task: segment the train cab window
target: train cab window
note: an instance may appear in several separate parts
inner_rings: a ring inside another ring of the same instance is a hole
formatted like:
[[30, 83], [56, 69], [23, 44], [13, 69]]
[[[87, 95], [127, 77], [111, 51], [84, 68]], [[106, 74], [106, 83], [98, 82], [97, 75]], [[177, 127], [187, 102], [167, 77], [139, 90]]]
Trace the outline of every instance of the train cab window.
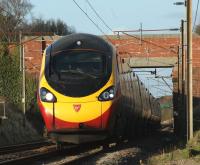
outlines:
[[68, 55], [66, 56], [62, 55], [54, 56], [53, 61], [53, 66], [52, 66], [54, 71], [62, 76], [61, 78], [65, 79], [65, 75], [69, 75], [69, 73], [80, 74], [81, 76], [85, 76], [96, 77], [101, 76], [105, 73], [106, 67], [102, 66], [104, 65], [105, 57], [101, 55], [84, 53], [80, 53], [82, 54], [77, 54], [72, 56]]
[[50, 64], [48, 64], [51, 69], [51, 75], [46, 74], [47, 80], [52, 87], [59, 92], [67, 96], [78, 97], [85, 96], [97, 91], [99, 89], [107, 82], [111, 74], [111, 70], [112, 66], [111, 63], [111, 59], [109, 59], [107, 55], [101, 52], [93, 51], [63, 51], [52, 55]]

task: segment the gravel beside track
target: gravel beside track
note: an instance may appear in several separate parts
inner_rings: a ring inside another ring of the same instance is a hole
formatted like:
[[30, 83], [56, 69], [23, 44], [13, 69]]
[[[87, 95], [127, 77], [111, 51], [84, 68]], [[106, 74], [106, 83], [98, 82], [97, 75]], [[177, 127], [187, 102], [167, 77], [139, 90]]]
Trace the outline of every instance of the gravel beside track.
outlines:
[[[37, 165], [48, 164], [52, 165], [67, 164], [95, 164], [105, 164], [110, 165], [121, 164], [119, 165], [126, 164], [130, 164], [132, 165], [137, 164], [142, 165], [148, 164], [148, 158], [155, 154], [162, 153], [164, 148], [170, 148], [175, 142], [174, 138], [173, 133], [164, 128], [162, 132], [158, 132], [153, 135], [149, 136], [145, 136], [139, 139], [132, 139], [131, 141], [125, 140], [117, 143], [115, 142], [107, 142], [91, 143], [80, 145], [75, 145], [69, 144], [63, 147], [62, 149], [58, 150], [55, 145], [45, 146], [37, 149], [26, 151], [0, 155], [0, 164], [4, 163], [11, 164], [33, 164]], [[104, 147], [107, 145], [109, 147]]]
[[81, 164], [86, 165], [97, 165], [95, 164], [102, 165], [122, 165], [126, 164], [135, 165], [147, 165], [148, 163], [148, 159], [153, 155], [162, 153], [165, 149], [165, 151], [172, 149], [176, 142], [176, 139], [173, 134], [169, 129], [165, 127], [162, 132], [158, 132], [152, 135], [148, 136], [143, 136], [142, 138], [134, 139], [130, 140], [132, 141], [125, 140], [119, 143], [111, 143], [108, 148], [99, 147], [88, 149], [89, 150], [83, 152], [79, 151], [71, 154], [66, 154], [66, 155], [44, 161], [42, 163], [50, 165], [74, 164], [77, 165]]

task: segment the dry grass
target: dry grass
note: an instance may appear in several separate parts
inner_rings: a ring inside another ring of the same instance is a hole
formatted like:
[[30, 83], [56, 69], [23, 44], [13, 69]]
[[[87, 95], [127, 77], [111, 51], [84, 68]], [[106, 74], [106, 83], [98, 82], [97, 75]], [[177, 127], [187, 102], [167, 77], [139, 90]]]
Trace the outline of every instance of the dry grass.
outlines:
[[0, 126], [0, 146], [9, 145], [15, 144], [28, 142], [38, 140], [42, 138], [43, 137], [39, 136], [35, 129], [34, 129], [26, 120], [24, 125], [24, 117], [22, 113], [18, 110], [14, 109], [16, 108], [9, 104], [6, 104], [6, 116], [9, 118], [1, 121]]
[[174, 148], [169, 152], [167, 152], [163, 151], [162, 153], [155, 155], [149, 158], [148, 163], [148, 165], [158, 165], [156, 164], [163, 165], [184, 165], [193, 165], [200, 164], [200, 131], [198, 131], [197, 133], [196, 131], [194, 138], [187, 144], [185, 148], [182, 149]]

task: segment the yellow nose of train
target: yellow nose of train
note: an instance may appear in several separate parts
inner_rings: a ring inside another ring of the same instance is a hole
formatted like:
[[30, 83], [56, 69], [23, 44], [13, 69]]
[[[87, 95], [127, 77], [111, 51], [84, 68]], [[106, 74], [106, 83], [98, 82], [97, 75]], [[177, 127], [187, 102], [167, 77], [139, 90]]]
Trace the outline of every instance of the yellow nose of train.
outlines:
[[82, 129], [86, 130], [95, 129], [107, 129], [109, 126], [109, 120], [114, 106], [116, 91], [116, 82], [114, 78], [116, 74], [113, 70], [113, 53], [113, 47], [107, 43], [104, 39], [92, 35], [80, 34], [74, 34], [62, 38], [47, 48], [44, 54], [42, 63], [39, 86], [38, 93], [38, 103], [47, 128], [49, 132], [56, 131], [66, 131], [74, 129]]
[[[44, 77], [41, 81], [41, 86], [43, 91], [40, 92], [40, 96], [39, 103], [46, 125], [49, 131], [54, 129], [79, 128], [81, 124], [81, 126], [87, 128], [105, 128], [108, 124], [108, 117], [110, 114], [112, 109], [113, 99], [112, 99], [108, 101], [100, 101], [98, 97], [105, 93], [106, 89], [113, 84], [112, 78], [110, 78], [110, 79], [106, 85], [100, 90], [95, 93], [85, 97], [77, 98], [68, 97], [61, 94], [56, 91], [50, 87]], [[57, 100], [53, 102], [49, 101], [46, 101], [49, 99], [53, 99]], [[42, 97], [47, 97], [47, 100], [41, 100]], [[44, 89], [48, 89], [48, 92], [44, 92]], [[111, 98], [115, 95], [111, 93], [110, 93], [111, 97]], [[47, 96], [42, 96], [43, 93], [47, 94], [45, 95]], [[106, 97], [110, 97], [108, 96], [103, 96]]]

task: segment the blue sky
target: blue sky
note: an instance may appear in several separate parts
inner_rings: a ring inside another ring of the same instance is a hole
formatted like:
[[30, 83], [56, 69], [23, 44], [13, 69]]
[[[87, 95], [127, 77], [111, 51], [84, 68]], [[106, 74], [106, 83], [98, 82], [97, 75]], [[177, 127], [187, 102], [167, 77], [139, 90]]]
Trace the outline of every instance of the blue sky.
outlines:
[[[180, 26], [180, 20], [185, 17], [185, 12], [186, 10], [184, 6], [176, 6], [172, 3], [182, 0], [140, 0], [136, 1], [132, 0], [125, 0], [121, 1], [117, 0], [90, 0], [90, 2], [96, 10], [102, 17], [107, 24], [114, 30], [122, 30], [139, 29], [141, 23], [143, 24], [143, 28], [146, 29], [171, 28], [176, 28]], [[37, 17], [41, 17], [45, 19], [55, 18], [55, 19], [59, 18], [65, 22], [69, 25], [75, 27], [77, 32], [83, 32], [97, 34], [102, 34], [89, 20], [74, 3], [73, 0], [29, 0], [34, 6], [32, 11], [33, 15]], [[92, 19], [93, 21], [97, 23], [100, 28], [107, 34], [112, 34], [101, 22], [92, 11], [88, 5], [85, 0], [75, 0]], [[193, 13], [195, 13], [196, 8], [197, 0], [193, 0]], [[199, 23], [200, 21], [200, 12], [196, 22]]]
[[[152, 93], [154, 97], [158, 98], [162, 96], [167, 95], [167, 96], [172, 95], [172, 92], [173, 86], [171, 74], [172, 74], [172, 68], [157, 68], [156, 71], [156, 75], [154, 74], [149, 73], [149, 71], [155, 71], [155, 68], [144, 68], [140, 69], [135, 69], [133, 70], [137, 72], [136, 73], [141, 81], [144, 83], [146, 88]], [[163, 76], [164, 80], [162, 78]], [[143, 72], [146, 71], [148, 72]]]
[[[140, 23], [144, 24], [143, 25], [143, 29], [175, 28], [180, 28], [180, 19], [185, 19], [186, 14], [186, 10], [185, 6], [177, 6], [173, 5], [174, 2], [181, 1], [183, 2], [185, 0], [140, 0], [136, 1], [132, 0], [89, 0], [90, 2], [99, 14], [109, 26], [114, 30], [135, 30], [140, 28]], [[73, 0], [29, 0], [34, 6], [32, 12], [33, 16], [37, 17], [41, 17], [44, 19], [48, 19], [52, 18], [56, 19], [60, 19], [67, 23], [69, 26], [73, 26], [77, 32], [81, 32], [90, 33], [98, 35], [103, 35], [90, 21], [83, 13], [74, 3]], [[154, 96], [159, 97], [163, 95], [171, 95], [172, 82], [171, 78], [165, 79], [170, 88], [165, 84], [162, 79], [156, 79], [151, 75], [143, 75], [138, 73], [140, 78], [145, 84], [147, 88], [151, 91]], [[90, 17], [102, 30], [105, 34], [113, 34], [105, 27], [94, 13], [86, 2], [86, 0], [75, 0], [81, 7]], [[157, 71], [159, 75], [167, 77], [171, 75], [171, 69], [158, 69]], [[197, 0], [193, 0], [193, 17], [196, 10]], [[197, 24], [200, 24], [200, 12], [198, 13]], [[168, 31], [163, 33], [169, 33]]]

